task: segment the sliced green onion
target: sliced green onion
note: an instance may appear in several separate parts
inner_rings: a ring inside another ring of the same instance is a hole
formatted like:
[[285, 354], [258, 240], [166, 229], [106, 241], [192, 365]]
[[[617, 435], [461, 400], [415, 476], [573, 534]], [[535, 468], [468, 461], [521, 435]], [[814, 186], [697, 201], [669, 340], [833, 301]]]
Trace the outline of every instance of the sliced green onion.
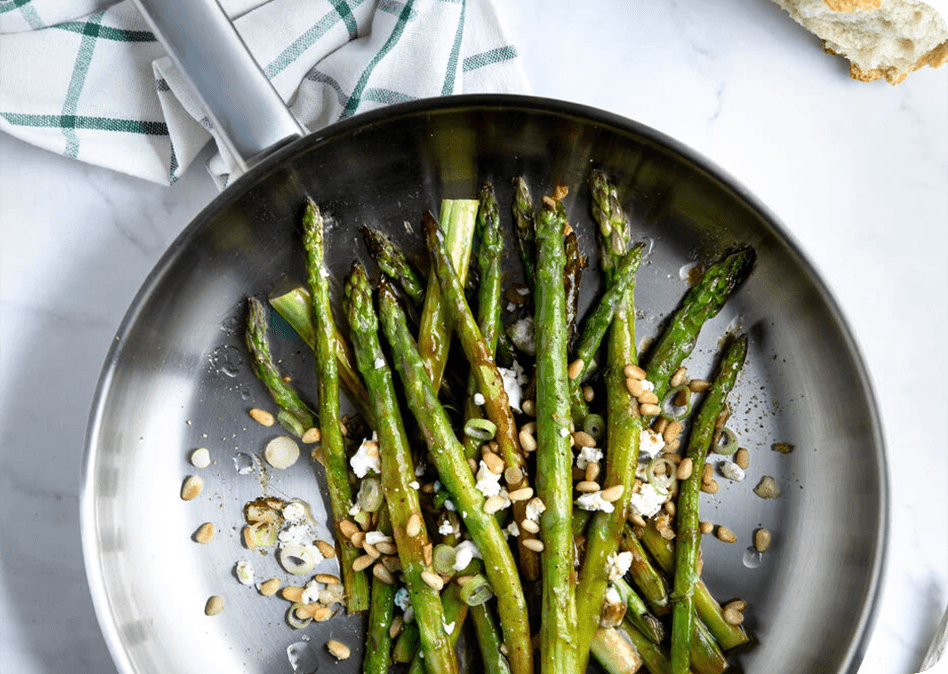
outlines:
[[272, 545], [276, 542], [278, 534], [278, 527], [272, 522], [264, 522], [248, 526], [245, 540], [248, 548], [253, 549], [260, 547], [268, 547]]
[[477, 574], [470, 578], [461, 588], [460, 596], [463, 602], [469, 606], [478, 606], [483, 604], [493, 597], [494, 594], [489, 582], [483, 575]]
[[[661, 488], [669, 489], [675, 481], [675, 476], [677, 468], [673, 462], [663, 455], [656, 455], [649, 463], [646, 469], [646, 475], [649, 483]], [[658, 475], [654, 472], [659, 464], [665, 464], [666, 470], [665, 475]]]
[[442, 574], [453, 575], [456, 558], [456, 553], [453, 546], [441, 543], [435, 546], [432, 556], [432, 566], [437, 573]]
[[725, 426], [719, 433], [712, 444], [712, 450], [718, 454], [729, 455], [736, 453], [738, 446], [738, 439], [736, 433]]
[[303, 619], [299, 618], [297, 614], [297, 610], [305, 605], [298, 602], [295, 603], [289, 608], [286, 619], [288, 624], [295, 629], [300, 629], [304, 628], [311, 623], [313, 619], [311, 615]]
[[298, 459], [300, 455], [299, 445], [292, 438], [285, 436], [279, 436], [269, 441], [265, 447], [264, 455], [268, 463], [276, 469], [284, 470], [292, 466]]
[[355, 514], [351, 516], [354, 521], [364, 530], [368, 530], [371, 525], [371, 513], [366, 511], [361, 510]]
[[312, 549], [296, 544], [286, 544], [281, 547], [279, 554], [279, 560], [284, 569], [290, 573], [296, 575], [305, 575], [310, 573], [316, 565], [316, 557]]
[[467, 421], [464, 427], [464, 433], [468, 436], [484, 441], [493, 439], [498, 429], [494, 423], [487, 419], [474, 418]]
[[362, 511], [374, 513], [382, 506], [383, 498], [380, 480], [374, 477], [367, 477], [362, 480], [358, 494], [356, 498], [356, 503]]
[[583, 421], [583, 430], [598, 441], [604, 437], [606, 430], [606, 425], [605, 420], [600, 414], [588, 414]]
[[[671, 389], [662, 401], [661, 410], [660, 415], [670, 421], [682, 421], [690, 415], [692, 410], [691, 391], [687, 385], [681, 385]], [[675, 400], [681, 392], [686, 396], [686, 401], [685, 405], [676, 405]]]
[[305, 430], [300, 422], [292, 415], [284, 411], [280, 411], [277, 416], [278, 422], [289, 432], [298, 438], [302, 437]]

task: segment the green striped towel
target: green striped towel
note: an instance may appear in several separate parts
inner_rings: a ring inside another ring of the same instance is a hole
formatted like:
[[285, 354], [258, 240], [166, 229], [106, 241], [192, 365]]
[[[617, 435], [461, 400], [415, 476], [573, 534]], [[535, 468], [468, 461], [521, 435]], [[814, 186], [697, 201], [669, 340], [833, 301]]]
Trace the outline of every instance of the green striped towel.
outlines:
[[[199, 156], [221, 188], [236, 176], [236, 169], [190, 87], [165, 54], [131, 0], [0, 0], [0, 130], [50, 151], [160, 183], [174, 183]], [[401, 101], [460, 93], [493, 92], [526, 93], [527, 85], [519, 59], [490, 0], [223, 0], [222, 4], [263, 71], [300, 121], [311, 131], [357, 113]]]

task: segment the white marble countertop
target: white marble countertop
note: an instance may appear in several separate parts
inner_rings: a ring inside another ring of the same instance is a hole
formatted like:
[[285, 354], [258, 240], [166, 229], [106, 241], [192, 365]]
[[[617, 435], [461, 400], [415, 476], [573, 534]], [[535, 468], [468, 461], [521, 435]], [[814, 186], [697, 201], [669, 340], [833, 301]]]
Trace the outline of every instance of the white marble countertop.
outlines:
[[[580, 4], [521, 0], [502, 8], [535, 94], [577, 101], [636, 119], [692, 146], [741, 181], [783, 221], [833, 290], [859, 341], [878, 396], [888, 444], [891, 496], [891, 543], [878, 618], [859, 674], [914, 673], [948, 598], [948, 496], [948, 442], [948, 357], [948, 69], [918, 71], [897, 87], [850, 81], [844, 60], [824, 54], [818, 42], [767, 0], [714, 2], [618, 3], [602, 0]], [[79, 476], [85, 428], [96, 379], [114, 333], [139, 284], [175, 236], [217, 193], [201, 167], [195, 167], [170, 189], [62, 158], [4, 135], [0, 139], [0, 501], [0, 670], [5, 674], [37, 674], [41, 672], [106, 673], [115, 671], [96, 622], [81, 559], [78, 513]]]

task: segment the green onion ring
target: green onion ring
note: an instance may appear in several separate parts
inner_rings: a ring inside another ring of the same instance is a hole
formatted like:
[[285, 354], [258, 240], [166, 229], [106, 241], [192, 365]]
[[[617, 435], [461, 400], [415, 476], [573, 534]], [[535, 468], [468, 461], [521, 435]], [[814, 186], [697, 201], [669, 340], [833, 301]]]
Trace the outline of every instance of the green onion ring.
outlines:
[[281, 547], [279, 554], [279, 560], [284, 569], [290, 573], [296, 575], [305, 575], [311, 572], [316, 564], [316, 558], [313, 552], [310, 548], [295, 544], [286, 544]]
[[456, 553], [454, 547], [447, 544], [442, 543], [435, 546], [432, 555], [432, 565], [435, 571], [440, 574], [453, 575], [456, 558]]
[[[675, 481], [675, 476], [677, 468], [673, 462], [663, 455], [656, 455], [649, 463], [646, 469], [646, 474], [648, 482], [659, 488], [669, 489]], [[655, 470], [660, 463], [666, 464], [666, 475], [656, 475]]]
[[[681, 385], [671, 389], [666, 395], [661, 404], [661, 416], [670, 421], [676, 421], [680, 422], [687, 418], [691, 413], [692, 409], [691, 392], [687, 385]], [[675, 398], [682, 391], [686, 392], [687, 400], [685, 406], [679, 406], [674, 403]]]
[[606, 430], [606, 423], [604, 418], [598, 414], [588, 414], [583, 421], [583, 430], [591, 436], [597, 441], [600, 440], [604, 437]]
[[496, 425], [492, 422], [486, 419], [475, 418], [469, 420], [465, 423], [464, 430], [465, 435], [469, 436], [476, 439], [484, 441], [493, 439], [496, 433], [497, 429]]
[[736, 433], [725, 426], [719, 433], [712, 444], [712, 450], [716, 453], [723, 455], [731, 455], [737, 452], [739, 442]]
[[292, 415], [284, 411], [280, 411], [277, 416], [278, 422], [289, 432], [298, 438], [302, 437], [305, 430], [297, 419]]
[[292, 604], [288, 611], [286, 620], [290, 626], [296, 629], [303, 629], [313, 620], [312, 616], [302, 619], [299, 618], [296, 613], [297, 609], [302, 607], [305, 605], [297, 601], [297, 603]]
[[467, 581], [461, 588], [460, 596], [463, 602], [469, 606], [478, 606], [483, 604], [495, 595], [487, 579], [482, 574], [476, 574]]
[[374, 477], [367, 477], [362, 480], [358, 494], [356, 498], [356, 503], [362, 511], [371, 512], [375, 512], [382, 506], [383, 498], [380, 480]]

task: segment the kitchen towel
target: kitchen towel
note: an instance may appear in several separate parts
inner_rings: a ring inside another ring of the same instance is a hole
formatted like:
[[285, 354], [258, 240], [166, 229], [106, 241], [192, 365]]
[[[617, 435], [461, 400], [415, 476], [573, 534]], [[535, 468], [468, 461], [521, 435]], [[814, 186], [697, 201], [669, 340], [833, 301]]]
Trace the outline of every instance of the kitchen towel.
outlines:
[[[131, 0], [0, 0], [0, 129], [27, 142], [75, 159], [161, 183], [172, 183], [182, 176], [212, 139], [216, 144], [201, 157], [220, 188], [236, 177], [238, 170], [186, 80], [172, 63]], [[461, 93], [527, 93], [527, 83], [514, 46], [508, 39], [491, 0], [222, 0], [223, 7], [269, 80], [300, 121], [311, 131], [360, 112], [401, 101]]]

